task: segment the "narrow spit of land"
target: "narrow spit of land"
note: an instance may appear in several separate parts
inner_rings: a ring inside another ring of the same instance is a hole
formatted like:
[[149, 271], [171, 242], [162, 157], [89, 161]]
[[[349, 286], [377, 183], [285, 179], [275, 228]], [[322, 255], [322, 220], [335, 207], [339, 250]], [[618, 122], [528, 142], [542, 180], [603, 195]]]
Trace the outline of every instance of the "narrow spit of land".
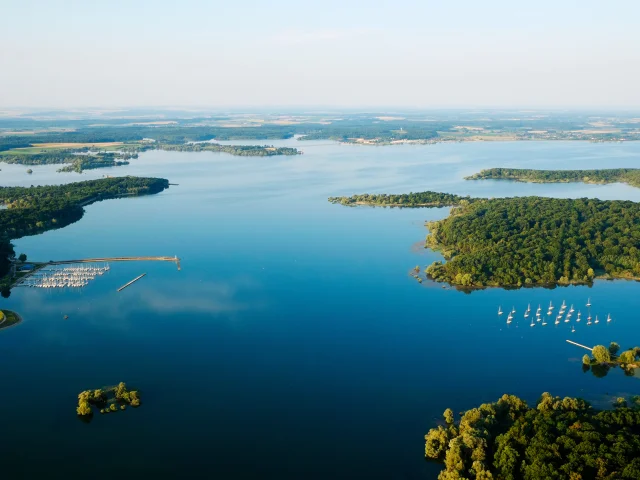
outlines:
[[635, 187], [640, 187], [640, 169], [632, 168], [605, 169], [587, 170], [545, 170], [523, 169], [501, 168], [490, 168], [465, 178], [465, 180], [473, 180], [496, 179], [536, 183], [563, 183], [578, 182], [594, 184], [625, 183]]

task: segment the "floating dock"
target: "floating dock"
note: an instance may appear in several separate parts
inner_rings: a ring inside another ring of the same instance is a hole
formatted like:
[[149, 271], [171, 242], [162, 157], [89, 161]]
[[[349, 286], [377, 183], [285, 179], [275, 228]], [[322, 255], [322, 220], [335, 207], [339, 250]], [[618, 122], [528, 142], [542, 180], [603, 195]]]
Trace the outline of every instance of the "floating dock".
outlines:
[[129, 282], [117, 289], [117, 292], [119, 292], [126, 288], [134, 283], [139, 280], [147, 274], [145, 273], [144, 273], [139, 276], [135, 278]]

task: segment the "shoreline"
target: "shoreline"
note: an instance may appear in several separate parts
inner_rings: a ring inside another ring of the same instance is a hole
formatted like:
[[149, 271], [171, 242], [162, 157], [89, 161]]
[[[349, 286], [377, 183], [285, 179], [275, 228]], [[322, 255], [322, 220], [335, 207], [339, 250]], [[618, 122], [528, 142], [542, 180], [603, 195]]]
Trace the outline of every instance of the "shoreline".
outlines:
[[22, 323], [23, 319], [21, 315], [16, 312], [12, 310], [2, 310], [6, 318], [6, 312], [10, 312], [12, 314], [16, 317], [17, 321], [9, 325], [4, 326], [4, 322], [8, 321], [5, 317], [5, 320], [1, 323], [0, 324], [0, 330], [8, 329], [16, 326]]

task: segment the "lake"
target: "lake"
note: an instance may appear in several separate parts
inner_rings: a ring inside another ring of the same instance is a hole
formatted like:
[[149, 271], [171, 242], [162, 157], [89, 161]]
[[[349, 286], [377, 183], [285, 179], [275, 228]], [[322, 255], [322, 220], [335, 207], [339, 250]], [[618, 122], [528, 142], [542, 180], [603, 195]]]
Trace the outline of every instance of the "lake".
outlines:
[[[379, 147], [290, 140], [258, 142], [302, 148], [305, 155], [290, 157], [234, 157], [224, 153], [146, 152], [125, 167], [64, 174], [55, 173], [57, 166], [36, 166], [28, 176], [25, 166], [1, 164], [1, 185], [24, 185], [69, 182], [110, 175], [160, 176], [177, 185], [156, 196], [105, 201], [89, 206], [82, 220], [62, 229], [13, 242], [32, 261], [105, 256], [179, 255], [181, 270], [171, 263], [112, 263], [110, 272], [78, 290], [16, 288], [0, 306], [18, 311], [25, 321], [0, 333], [0, 431], [4, 433], [0, 454], [3, 476], [12, 479], [54, 475], [61, 478], [197, 478], [324, 479], [329, 478], [434, 479], [441, 467], [424, 461], [424, 436], [448, 406], [457, 412], [512, 393], [534, 403], [544, 390], [560, 396], [582, 396], [598, 406], [606, 406], [614, 396], [640, 393], [639, 381], [615, 370], [603, 379], [582, 371], [580, 358], [586, 352], [565, 342], [567, 338], [589, 346], [617, 341], [625, 348], [640, 343], [637, 313], [640, 283], [625, 281], [597, 281], [593, 286], [511, 290], [493, 289], [465, 293], [428, 282], [419, 284], [407, 274], [416, 265], [424, 267], [441, 256], [423, 248], [425, 221], [446, 217], [448, 209], [349, 208], [327, 203], [327, 197], [360, 193], [400, 193], [431, 190], [474, 196], [538, 195], [640, 200], [640, 190], [625, 185], [541, 184], [462, 180], [464, 176], [492, 167], [589, 169], [639, 166], [640, 143], [604, 144], [557, 142], [473, 143]], [[75, 414], [78, 392], [122, 381], [140, 390], [143, 406], [81, 422]], [[610, 312], [614, 322], [587, 327], [583, 321], [572, 334], [568, 324], [531, 327], [521, 316], [526, 306], [572, 304], [585, 315], [588, 296], [601, 320]], [[508, 327], [496, 313], [499, 304], [505, 311], [515, 305], [517, 320]], [[147, 276], [118, 294], [115, 289], [144, 272]]]

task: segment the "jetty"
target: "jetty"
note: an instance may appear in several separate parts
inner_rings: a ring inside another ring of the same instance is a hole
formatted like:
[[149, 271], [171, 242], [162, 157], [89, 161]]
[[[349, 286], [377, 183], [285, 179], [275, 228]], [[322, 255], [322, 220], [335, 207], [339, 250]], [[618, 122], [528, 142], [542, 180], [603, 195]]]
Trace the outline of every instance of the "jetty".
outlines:
[[593, 351], [593, 348], [591, 347], [585, 346], [578, 343], [574, 342], [570, 340], [566, 340], [566, 342], [577, 346], [588, 350], [591, 351]]
[[142, 274], [130, 281], [116, 290], [119, 292], [123, 290], [134, 283], [142, 278], [147, 274], [145, 273]]

